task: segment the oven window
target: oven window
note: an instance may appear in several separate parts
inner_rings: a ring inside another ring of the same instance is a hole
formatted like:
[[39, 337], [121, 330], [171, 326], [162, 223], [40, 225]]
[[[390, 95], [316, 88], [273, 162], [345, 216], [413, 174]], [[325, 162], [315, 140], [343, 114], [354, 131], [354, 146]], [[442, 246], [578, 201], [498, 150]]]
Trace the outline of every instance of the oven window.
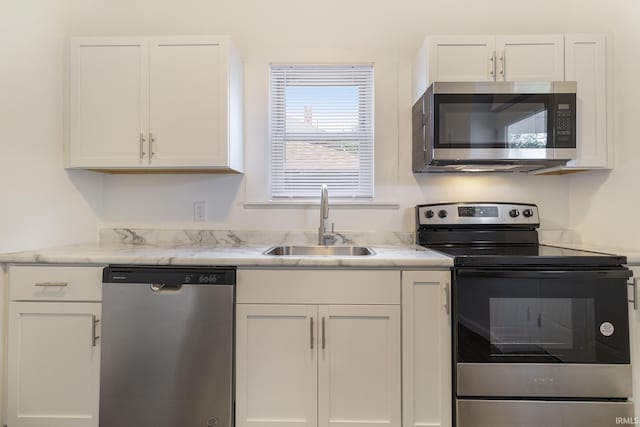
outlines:
[[489, 298], [489, 320], [491, 356], [507, 356], [511, 355], [521, 357], [547, 355], [552, 355], [572, 350], [580, 350], [588, 360], [595, 359], [595, 336], [594, 332], [595, 316], [593, 299], [581, 298], [572, 299], [566, 298]]
[[436, 148], [487, 148], [510, 149], [544, 149], [550, 146], [549, 140], [550, 118], [548, 113], [550, 97], [546, 95], [436, 95], [436, 115], [437, 135]]
[[457, 363], [629, 363], [628, 303], [626, 278], [610, 279], [598, 274], [574, 276], [572, 271], [562, 271], [550, 278], [546, 271], [468, 270], [461, 269], [454, 274], [453, 300], [454, 343]]

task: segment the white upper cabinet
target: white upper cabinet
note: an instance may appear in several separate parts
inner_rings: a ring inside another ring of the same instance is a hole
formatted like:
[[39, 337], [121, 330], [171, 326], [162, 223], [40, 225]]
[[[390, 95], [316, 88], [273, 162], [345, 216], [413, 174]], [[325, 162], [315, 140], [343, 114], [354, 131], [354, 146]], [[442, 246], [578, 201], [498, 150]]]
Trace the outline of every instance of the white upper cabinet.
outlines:
[[503, 36], [487, 35], [473, 36], [466, 35], [462, 36], [429, 36], [417, 53], [413, 66], [413, 101], [417, 100], [433, 81], [521, 81], [564, 80], [564, 35], [515, 35]]
[[497, 36], [495, 40], [496, 56], [496, 81], [564, 81], [564, 35], [512, 35], [510, 36]]
[[70, 51], [70, 87], [68, 149], [68, 167], [113, 171], [168, 169], [226, 171], [242, 172], [243, 115], [243, 63], [228, 36], [194, 36], [190, 37], [143, 37], [133, 40], [121, 38], [92, 38], [72, 39]]
[[433, 81], [577, 81], [577, 158], [566, 165], [532, 172], [533, 174], [566, 173], [594, 169], [611, 168], [607, 138], [607, 57], [605, 36], [598, 34], [533, 34], [529, 35], [469, 36], [429, 36], [414, 57], [412, 101], [416, 102]]
[[577, 136], [578, 158], [568, 163], [565, 169], [598, 168], [608, 168], [607, 124], [606, 107], [607, 103], [606, 94], [606, 41], [603, 35], [582, 34], [574, 35], [565, 35], [565, 49], [566, 53], [565, 72], [566, 80], [574, 80], [578, 82], [577, 101]]
[[494, 81], [494, 68], [493, 64], [495, 48], [494, 47], [495, 41], [493, 36], [447, 36], [429, 38], [429, 75], [434, 76], [431, 81]]
[[70, 124], [68, 132], [69, 166], [74, 167], [138, 167], [142, 165], [142, 146], [141, 139], [148, 128], [148, 47], [145, 39], [88, 39], [72, 39], [70, 50], [71, 55], [69, 105]]

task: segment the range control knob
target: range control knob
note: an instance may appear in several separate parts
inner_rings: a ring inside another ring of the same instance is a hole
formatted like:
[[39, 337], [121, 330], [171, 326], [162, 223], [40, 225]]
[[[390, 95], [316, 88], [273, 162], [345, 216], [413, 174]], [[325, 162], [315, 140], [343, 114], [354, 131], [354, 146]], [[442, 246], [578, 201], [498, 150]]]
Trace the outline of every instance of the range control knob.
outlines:
[[532, 217], [533, 215], [534, 214], [532, 209], [527, 209], [523, 210], [523, 215], [528, 218]]
[[433, 218], [434, 214], [433, 210], [427, 210], [424, 215], [425, 215], [425, 217], [429, 219]]
[[513, 209], [509, 211], [509, 216], [513, 218], [515, 218], [519, 216], [520, 214], [519, 210], [517, 209]]
[[446, 218], [448, 214], [446, 210], [443, 209], [438, 212], [438, 217], [441, 218]]

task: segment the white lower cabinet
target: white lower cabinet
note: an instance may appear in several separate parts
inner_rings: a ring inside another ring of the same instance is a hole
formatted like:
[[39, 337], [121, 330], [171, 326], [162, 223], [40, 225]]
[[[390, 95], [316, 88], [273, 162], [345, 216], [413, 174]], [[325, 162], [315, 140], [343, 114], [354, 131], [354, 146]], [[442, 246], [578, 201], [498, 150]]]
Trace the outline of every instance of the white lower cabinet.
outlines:
[[306, 305], [237, 304], [236, 343], [237, 364], [236, 377], [236, 422], [237, 426], [287, 427], [316, 427], [317, 420], [317, 306]]
[[98, 427], [100, 363], [99, 321], [101, 317], [101, 305], [94, 289], [100, 287], [102, 268], [74, 267], [56, 267], [14, 266], [9, 269], [9, 284], [10, 290], [8, 338], [7, 418], [8, 426], [15, 427]]
[[450, 312], [451, 302], [450, 271], [402, 271], [402, 295], [403, 403], [403, 427], [422, 427], [426, 426], [451, 427], [452, 423], [451, 321]]
[[[304, 271], [308, 279], [298, 285], [308, 287], [307, 305], [304, 295], [294, 296], [287, 291], [295, 280], [300, 280], [301, 271], [238, 271], [238, 294], [236, 336], [236, 427], [299, 427], [401, 427], [401, 359], [400, 292], [400, 272], [363, 272], [360, 278], [352, 271], [351, 283], [333, 291], [326, 279], [340, 280], [336, 271]], [[352, 291], [367, 284], [378, 290], [377, 295], [368, 295], [362, 299], [378, 298], [380, 304], [354, 304], [357, 297]], [[256, 282], [260, 284], [259, 294], [250, 292]], [[280, 297], [288, 303], [273, 303]]]
[[318, 418], [320, 427], [350, 427], [401, 426], [401, 370], [400, 307], [391, 305], [371, 306], [360, 306], [320, 305], [319, 309], [320, 335], [318, 377]]

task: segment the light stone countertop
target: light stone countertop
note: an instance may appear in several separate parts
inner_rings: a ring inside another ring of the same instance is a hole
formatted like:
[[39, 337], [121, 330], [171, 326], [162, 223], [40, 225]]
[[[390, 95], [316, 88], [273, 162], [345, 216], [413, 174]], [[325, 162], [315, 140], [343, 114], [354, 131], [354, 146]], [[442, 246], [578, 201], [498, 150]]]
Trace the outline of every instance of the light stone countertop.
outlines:
[[343, 267], [366, 268], [450, 268], [453, 264], [452, 258], [434, 251], [413, 245], [366, 245], [375, 251], [375, 255], [365, 256], [270, 256], [262, 253], [270, 247], [262, 245], [246, 245], [230, 247], [186, 246], [164, 246], [111, 243], [80, 244], [29, 251], [0, 254], [0, 263], [53, 263], [76, 264], [124, 264], [157, 265], [203, 265], [251, 267], [291, 267], [320, 268]]
[[[415, 234], [406, 232], [337, 232], [337, 245], [355, 245], [371, 247], [376, 255], [368, 256], [270, 256], [262, 254], [269, 247], [279, 245], [314, 245], [317, 240], [317, 231], [291, 231], [184, 229], [105, 228], [99, 231], [99, 243], [90, 243], [11, 253], [0, 254], [0, 263], [131, 264], [164, 265], [212, 265], [250, 267], [283, 267], [330, 268], [334, 267], [375, 268], [450, 268], [453, 264], [453, 258], [434, 251], [413, 245]], [[577, 243], [579, 236], [569, 230], [540, 230], [541, 243], [560, 247], [626, 256], [630, 266], [640, 266], [640, 251], [605, 245]]]

